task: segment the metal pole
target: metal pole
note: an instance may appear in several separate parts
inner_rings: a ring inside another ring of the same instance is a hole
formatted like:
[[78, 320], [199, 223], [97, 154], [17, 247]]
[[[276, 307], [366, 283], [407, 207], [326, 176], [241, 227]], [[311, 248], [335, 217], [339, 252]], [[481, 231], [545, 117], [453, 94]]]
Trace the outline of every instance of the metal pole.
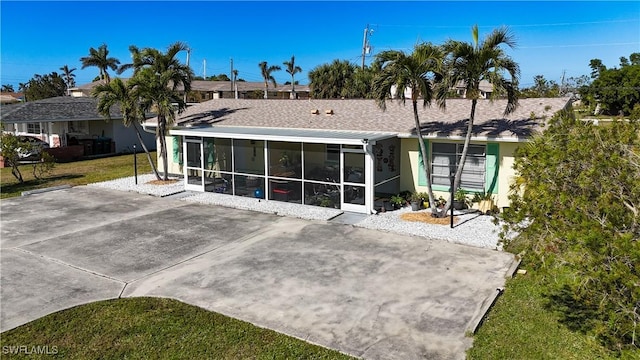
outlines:
[[454, 222], [454, 208], [453, 204], [454, 196], [454, 183], [455, 173], [451, 173], [450, 176], [450, 184], [451, 182], [450, 189], [451, 202], [450, 209], [450, 228], [453, 228]]
[[135, 185], [139, 184], [138, 183], [137, 170], [137, 159], [136, 146], [134, 143], [133, 147], [134, 155], [134, 167]]

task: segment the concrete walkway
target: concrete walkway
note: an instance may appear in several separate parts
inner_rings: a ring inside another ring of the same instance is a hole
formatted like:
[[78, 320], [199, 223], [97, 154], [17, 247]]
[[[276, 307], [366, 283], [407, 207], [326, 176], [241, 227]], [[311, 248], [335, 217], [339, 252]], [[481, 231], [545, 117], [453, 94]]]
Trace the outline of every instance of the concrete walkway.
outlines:
[[472, 339], [464, 335], [478, 319], [486, 302], [501, 287], [514, 260], [511, 254], [321, 221], [310, 221], [105, 189], [76, 187], [5, 200], [1, 204], [1, 288], [0, 330], [5, 331], [55, 311], [94, 301], [121, 297], [146, 296], [170, 297], [360, 357], [371, 359], [463, 359]]

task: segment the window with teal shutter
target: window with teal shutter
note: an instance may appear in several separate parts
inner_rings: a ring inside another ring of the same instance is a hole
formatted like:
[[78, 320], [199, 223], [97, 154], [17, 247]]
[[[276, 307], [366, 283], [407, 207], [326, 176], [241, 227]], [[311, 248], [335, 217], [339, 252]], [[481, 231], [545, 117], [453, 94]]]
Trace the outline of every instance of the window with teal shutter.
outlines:
[[182, 153], [182, 148], [181, 143], [182, 145], [181, 137], [179, 136], [174, 136], [172, 137], [173, 145], [173, 162], [181, 165], [183, 164]]
[[498, 192], [498, 185], [499, 163], [499, 143], [488, 143], [486, 147], [486, 163], [485, 190], [490, 193], [497, 194]]
[[[426, 179], [424, 167], [422, 159], [422, 152], [421, 154], [419, 143], [417, 144], [418, 150], [418, 158], [419, 162], [418, 171], [418, 185], [421, 186], [427, 186], [427, 181]], [[431, 156], [429, 154], [430, 149], [429, 140], [423, 140], [425, 144], [427, 151], [427, 156]]]

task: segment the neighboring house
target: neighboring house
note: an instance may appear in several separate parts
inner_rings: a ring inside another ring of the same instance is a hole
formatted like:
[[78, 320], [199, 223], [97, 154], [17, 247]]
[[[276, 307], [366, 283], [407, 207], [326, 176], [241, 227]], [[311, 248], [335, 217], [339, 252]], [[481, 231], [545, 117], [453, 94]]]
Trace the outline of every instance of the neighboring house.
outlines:
[[[0, 112], [0, 121], [3, 125], [3, 131], [13, 133], [17, 135], [29, 135], [37, 137], [49, 143], [52, 148], [83, 144], [84, 148], [84, 155], [90, 155], [110, 153], [123, 153], [132, 151], [132, 146], [139, 142], [133, 129], [123, 126], [122, 115], [117, 107], [113, 107], [111, 113], [112, 120], [108, 121], [97, 112], [97, 99], [92, 97], [79, 97], [63, 96], [33, 101], [17, 104], [3, 105]], [[155, 134], [142, 132], [146, 147], [150, 149], [156, 149]]]
[[18, 103], [24, 101], [24, 94], [22, 93], [8, 92], [0, 92], [0, 104], [9, 104]]
[[[479, 84], [480, 98], [485, 99], [489, 99], [493, 91], [493, 87], [491, 83], [485, 80], [481, 80]], [[459, 81], [455, 86], [455, 93], [462, 98], [466, 98], [466, 89], [464, 81]]]
[[[422, 168], [411, 103], [403, 104], [389, 100], [386, 111], [381, 111], [373, 100], [330, 100], [280, 101], [219, 99], [190, 106], [177, 120], [177, 126], [170, 131], [171, 137], [167, 139], [169, 173], [184, 175], [187, 190], [205, 191], [338, 208], [348, 211], [368, 213], [378, 207], [379, 200], [402, 191], [426, 191], [426, 180]], [[521, 99], [518, 109], [508, 117], [503, 116], [506, 100], [480, 100], [477, 105], [474, 132], [462, 178], [462, 187], [469, 192], [487, 191], [493, 194], [499, 207], [509, 206], [508, 191], [515, 175], [512, 168], [516, 148], [529, 139], [531, 135], [540, 130], [543, 123], [567, 104], [568, 99], [556, 98]], [[436, 196], [448, 196], [450, 167], [459, 160], [471, 104], [468, 99], [448, 99], [446, 112], [437, 107], [419, 108], [422, 130], [432, 162], [433, 186]], [[145, 124], [153, 129], [155, 118]], [[159, 170], [163, 166], [159, 157]]]
[[[264, 93], [264, 82], [250, 82], [238, 81], [234, 84], [230, 81], [221, 81], [193, 80], [191, 83], [191, 95], [187, 100], [190, 102], [200, 102], [215, 99], [263, 99]], [[269, 83], [268, 96], [269, 99], [290, 99], [291, 95], [291, 85], [278, 85], [275, 89]], [[309, 86], [305, 85], [295, 85], [295, 91], [298, 99], [309, 99]]]
[[[234, 87], [231, 81], [192, 80], [191, 85], [191, 92], [186, 100], [189, 102], [200, 102], [215, 99], [220, 99], [224, 98], [231, 99], [237, 98], [242, 99], [258, 98], [263, 100], [264, 90], [264, 82], [250, 82], [238, 81]], [[270, 83], [268, 93], [270, 99], [290, 99], [291, 95], [291, 85], [280, 85], [274, 89]], [[102, 81], [96, 81], [70, 89], [70, 95], [74, 97], [86, 97], [91, 96], [91, 92], [94, 87], [98, 85]], [[295, 85], [295, 91], [298, 99], [309, 99], [309, 85]], [[181, 85], [179, 89], [182, 94]]]

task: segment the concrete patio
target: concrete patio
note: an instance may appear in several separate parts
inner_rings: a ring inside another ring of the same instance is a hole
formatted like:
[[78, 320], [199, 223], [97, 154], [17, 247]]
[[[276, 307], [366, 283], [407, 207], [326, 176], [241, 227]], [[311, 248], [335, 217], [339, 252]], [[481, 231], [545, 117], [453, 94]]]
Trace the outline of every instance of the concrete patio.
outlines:
[[122, 297], [157, 296], [173, 298], [366, 359], [463, 359], [473, 340], [465, 335], [477, 322], [514, 264], [514, 255], [503, 252], [355, 227], [337, 223], [307, 220], [111, 190], [86, 187], [76, 187], [5, 200], [1, 204], [2, 228], [0, 267], [2, 271], [0, 330], [5, 331], [55, 311], [98, 300]]

